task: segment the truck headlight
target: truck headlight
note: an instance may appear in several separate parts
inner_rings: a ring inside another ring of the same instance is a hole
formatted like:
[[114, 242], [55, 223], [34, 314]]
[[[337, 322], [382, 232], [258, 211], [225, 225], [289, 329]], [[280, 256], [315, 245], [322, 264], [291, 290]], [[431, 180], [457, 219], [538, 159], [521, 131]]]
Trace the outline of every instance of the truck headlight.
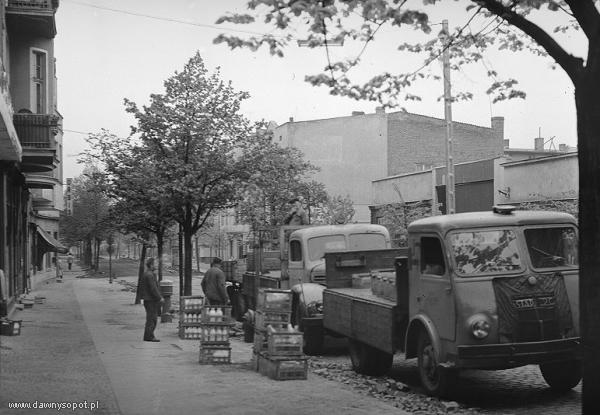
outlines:
[[486, 320], [482, 318], [477, 318], [471, 322], [471, 332], [473, 336], [477, 339], [484, 339], [489, 335], [491, 327], [490, 323]]

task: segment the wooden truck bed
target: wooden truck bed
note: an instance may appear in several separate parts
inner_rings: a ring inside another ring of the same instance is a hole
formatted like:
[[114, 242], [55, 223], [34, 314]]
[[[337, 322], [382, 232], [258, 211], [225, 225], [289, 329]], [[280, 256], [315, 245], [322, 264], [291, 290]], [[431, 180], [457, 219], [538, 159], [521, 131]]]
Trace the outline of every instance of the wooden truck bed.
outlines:
[[393, 354], [398, 347], [398, 322], [406, 317], [406, 311], [402, 313], [394, 302], [373, 295], [370, 288], [336, 288], [334, 289], [326, 289], [323, 294], [324, 309], [323, 324], [326, 329], [349, 338], [357, 340], [383, 351]]

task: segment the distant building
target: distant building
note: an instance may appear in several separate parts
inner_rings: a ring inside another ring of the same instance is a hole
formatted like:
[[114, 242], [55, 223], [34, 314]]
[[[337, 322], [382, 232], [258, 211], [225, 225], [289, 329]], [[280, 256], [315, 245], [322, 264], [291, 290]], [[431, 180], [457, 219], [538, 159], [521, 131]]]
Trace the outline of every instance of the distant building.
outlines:
[[4, 277], [0, 282], [0, 316], [10, 313], [18, 296], [35, 284], [37, 271], [53, 266], [50, 253], [65, 249], [58, 241], [58, 223], [59, 211], [63, 209], [62, 182], [62, 117], [57, 109], [56, 94], [56, 63], [54, 55], [54, 38], [56, 34], [55, 14], [59, 4], [58, 0], [34, 0], [26, 1], [8, 0], [0, 3], [0, 20], [2, 24], [0, 35], [0, 264]]
[[[373, 115], [355, 111], [351, 116], [296, 122], [292, 119], [281, 126], [271, 126], [274, 141], [283, 146], [296, 147], [304, 153], [306, 160], [320, 167], [314, 178], [324, 184], [330, 195], [349, 195], [353, 201], [356, 212], [354, 220], [360, 222], [370, 222], [369, 207], [372, 203], [371, 182], [376, 179], [411, 172], [429, 170], [433, 167], [445, 165], [445, 146], [446, 122], [442, 119], [403, 112], [387, 113], [379, 106]], [[458, 122], [454, 122], [454, 162], [459, 163], [502, 156], [504, 149], [504, 117], [493, 117], [490, 127], [477, 126]]]

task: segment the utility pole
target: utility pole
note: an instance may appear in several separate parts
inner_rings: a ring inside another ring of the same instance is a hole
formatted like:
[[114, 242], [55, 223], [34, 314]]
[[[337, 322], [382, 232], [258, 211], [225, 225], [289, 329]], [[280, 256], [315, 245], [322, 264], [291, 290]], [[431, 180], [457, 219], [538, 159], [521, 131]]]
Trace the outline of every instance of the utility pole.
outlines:
[[448, 20], [442, 20], [443, 32], [445, 41], [443, 55], [442, 54], [443, 64], [444, 94], [446, 130], [446, 214], [452, 214], [456, 213], [455, 204], [455, 181], [453, 155], [453, 136], [452, 113], [451, 106], [452, 102], [451, 87], [449, 54], [448, 50], [450, 42], [450, 38], [448, 28]]

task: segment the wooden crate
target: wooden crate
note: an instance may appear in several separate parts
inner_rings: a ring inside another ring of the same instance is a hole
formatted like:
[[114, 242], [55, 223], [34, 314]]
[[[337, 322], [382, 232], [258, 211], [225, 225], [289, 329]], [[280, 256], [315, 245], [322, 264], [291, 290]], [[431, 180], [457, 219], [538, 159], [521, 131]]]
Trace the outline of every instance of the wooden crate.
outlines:
[[201, 336], [201, 327], [200, 323], [190, 323], [188, 324], [180, 324], [179, 329], [179, 338], [186, 340], [200, 340]]
[[[227, 324], [231, 323], [231, 306], [216, 306], [206, 305], [202, 309], [201, 323], [208, 323]], [[214, 311], [218, 311], [221, 314], [217, 315], [212, 314]]]
[[280, 357], [270, 356], [265, 353], [258, 353], [258, 371], [263, 375], [275, 380], [307, 380], [308, 364], [308, 357]]
[[195, 296], [180, 296], [180, 312], [196, 312], [201, 311], [204, 304], [204, 297], [200, 295]]
[[212, 325], [205, 325], [200, 327], [200, 341], [202, 345], [206, 345], [229, 344], [229, 333], [230, 325], [220, 325], [214, 324]]
[[22, 320], [0, 320], [0, 335], [11, 336], [21, 335]]
[[298, 356], [303, 354], [303, 334], [300, 332], [291, 332], [287, 331], [283, 332], [271, 332], [267, 331], [267, 352], [269, 356]]
[[255, 318], [254, 323], [255, 329], [263, 331], [266, 330], [269, 325], [273, 326], [275, 328], [285, 328], [290, 323], [291, 313], [289, 312], [262, 311], [261, 311], [256, 311], [254, 318]]
[[268, 288], [260, 288], [258, 294], [256, 307], [258, 311], [264, 311], [291, 312], [292, 300], [292, 294], [291, 290], [284, 290]]
[[199, 364], [227, 364], [231, 363], [231, 347], [227, 346], [211, 346], [201, 345], [200, 349], [199, 360]]

